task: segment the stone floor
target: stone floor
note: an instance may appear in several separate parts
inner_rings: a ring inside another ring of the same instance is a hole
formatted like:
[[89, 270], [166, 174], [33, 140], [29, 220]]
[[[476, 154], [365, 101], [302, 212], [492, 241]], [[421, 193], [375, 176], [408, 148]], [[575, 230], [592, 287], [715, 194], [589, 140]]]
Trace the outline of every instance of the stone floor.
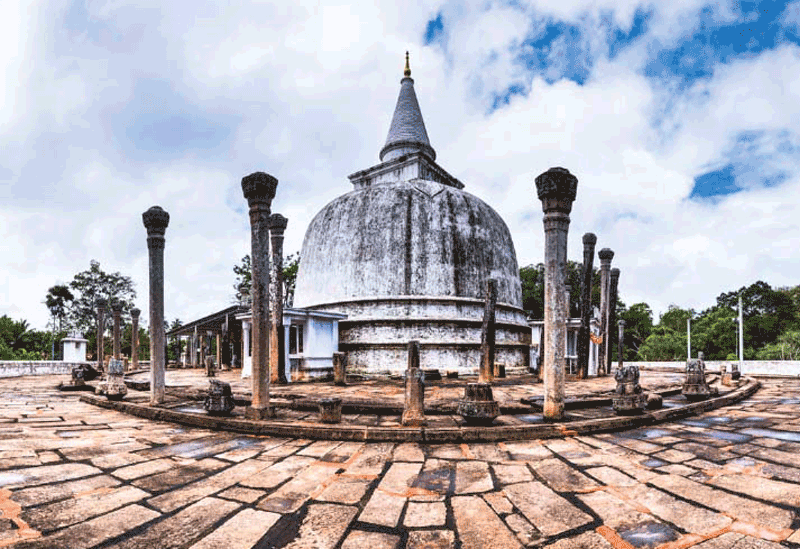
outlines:
[[374, 444], [251, 437], [146, 421], [79, 402], [77, 393], [59, 393], [53, 377], [0, 379], [0, 547], [83, 548], [362, 548], [500, 548], [539, 547], [575, 548], [642, 547], [722, 549], [800, 547], [800, 380], [771, 379], [749, 400], [675, 423], [617, 433], [537, 441], [462, 445]]

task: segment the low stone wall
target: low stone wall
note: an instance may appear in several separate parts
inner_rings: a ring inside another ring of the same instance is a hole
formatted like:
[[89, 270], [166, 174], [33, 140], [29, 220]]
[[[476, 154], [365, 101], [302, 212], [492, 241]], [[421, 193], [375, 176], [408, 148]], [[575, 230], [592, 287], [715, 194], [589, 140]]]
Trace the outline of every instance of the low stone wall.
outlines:
[[[800, 361], [770, 361], [744, 360], [741, 374], [755, 376], [763, 375], [770, 376], [800, 376]], [[675, 361], [671, 362], [626, 362], [626, 364], [638, 366], [640, 370], [655, 370], [662, 369], [679, 370], [683, 371], [686, 367], [686, 363], [682, 361]], [[721, 366], [725, 364], [730, 372], [730, 365], [739, 361], [705, 361], [706, 369], [709, 372], [718, 372]]]
[[86, 362], [81, 363], [77, 362], [50, 361], [0, 361], [0, 378], [36, 375], [70, 375], [72, 368], [82, 364], [90, 364]]

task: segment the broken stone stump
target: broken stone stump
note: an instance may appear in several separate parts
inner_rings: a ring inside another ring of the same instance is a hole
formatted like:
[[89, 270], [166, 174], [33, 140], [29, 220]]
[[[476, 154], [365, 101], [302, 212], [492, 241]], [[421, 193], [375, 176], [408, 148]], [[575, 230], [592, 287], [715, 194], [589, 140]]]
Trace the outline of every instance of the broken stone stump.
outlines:
[[338, 386], [346, 386], [346, 355], [342, 352], [333, 352], [333, 359], [334, 384]]
[[613, 410], [620, 415], [629, 415], [641, 413], [646, 405], [647, 397], [642, 391], [639, 381], [640, 374], [637, 366], [630, 365], [618, 367], [615, 372], [615, 379], [617, 383], [615, 395], [612, 399]]
[[493, 398], [491, 385], [487, 383], [468, 383], [465, 389], [464, 399], [460, 400], [458, 406], [458, 412], [468, 425], [491, 425], [496, 417], [500, 415], [499, 410], [499, 405]]
[[401, 421], [403, 426], [422, 426], [426, 424], [424, 409], [424, 373], [419, 368], [407, 369], [405, 375], [405, 396], [404, 409]]
[[497, 378], [505, 378], [506, 376], [505, 365], [504, 363], [499, 363], [495, 362], [494, 365], [494, 377]]
[[682, 394], [687, 400], [694, 401], [707, 400], [712, 393], [705, 377], [705, 365], [702, 353], [700, 353], [699, 358], [688, 360], [686, 369], [685, 380], [682, 389]]
[[207, 377], [215, 377], [215, 366], [213, 357], [205, 357], [205, 365], [206, 373]]
[[127, 388], [124, 383], [124, 361], [112, 358], [108, 362], [107, 372], [104, 380], [99, 383], [95, 391], [99, 395], [105, 395], [108, 400], [121, 400], [127, 393]]
[[230, 384], [215, 379], [209, 381], [210, 385], [209, 390], [204, 402], [204, 408], [208, 414], [220, 416], [229, 415], [234, 408], [235, 404]]
[[655, 410], [663, 408], [663, 398], [660, 394], [656, 393], [649, 393], [647, 396], [646, 409], [651, 410]]
[[733, 381], [737, 381], [741, 379], [741, 372], [738, 364], [732, 364], [731, 367], [731, 378]]
[[255, 408], [251, 406], [245, 407], [244, 415], [245, 419], [252, 420], [265, 420], [272, 419], [276, 418], [276, 411], [274, 406], [265, 407], [259, 408]]
[[458, 379], [459, 375], [459, 372], [455, 370], [448, 370], [450, 371], [446, 371], [446, 377], [449, 379]]
[[320, 422], [325, 423], [333, 424], [341, 422], [342, 412], [342, 398], [325, 398], [318, 401], [320, 417]]
[[81, 387], [87, 382], [95, 379], [101, 374], [89, 364], [81, 364], [71, 369], [71, 380], [70, 385], [74, 387]]

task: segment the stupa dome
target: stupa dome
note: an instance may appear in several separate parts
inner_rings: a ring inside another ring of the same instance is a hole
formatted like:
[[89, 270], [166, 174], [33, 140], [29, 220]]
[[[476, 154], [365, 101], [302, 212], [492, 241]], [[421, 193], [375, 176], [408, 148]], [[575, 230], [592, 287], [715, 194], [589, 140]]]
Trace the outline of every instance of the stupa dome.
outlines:
[[349, 318], [340, 323], [340, 350], [347, 352], [349, 369], [377, 372], [405, 370], [405, 346], [411, 339], [419, 340], [423, 367], [474, 372], [478, 365], [481, 323], [487, 278], [497, 279], [497, 359], [511, 369], [527, 365], [530, 334], [521, 305], [521, 289], [517, 262], [511, 235], [502, 218], [482, 200], [463, 190], [464, 185], [434, 162], [435, 152], [429, 143], [407, 64], [406, 71], [386, 144], [381, 151], [382, 163], [349, 176], [355, 190], [334, 199], [313, 218], [304, 237], [294, 301], [294, 306], [345, 313]]

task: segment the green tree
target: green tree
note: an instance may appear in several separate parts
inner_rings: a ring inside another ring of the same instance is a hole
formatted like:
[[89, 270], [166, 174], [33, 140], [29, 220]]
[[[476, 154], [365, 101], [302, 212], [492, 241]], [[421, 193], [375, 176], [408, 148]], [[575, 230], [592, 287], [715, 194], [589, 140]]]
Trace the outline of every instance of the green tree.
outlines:
[[766, 345], [775, 342], [781, 334], [791, 329], [799, 327], [797, 309], [791, 296], [784, 292], [772, 289], [770, 285], [762, 281], [757, 281], [749, 286], [743, 287], [736, 291], [720, 294], [717, 298], [717, 305], [738, 312], [738, 297], [742, 297], [744, 324], [744, 344], [747, 352], [748, 347], [753, 353]]
[[650, 334], [638, 349], [637, 358], [644, 361], [681, 361], [686, 360], [686, 332], [677, 332], [666, 326], [658, 325], [652, 329]]
[[68, 313], [71, 305], [74, 300], [74, 296], [67, 285], [57, 285], [50, 287], [46, 296], [45, 303], [53, 318], [58, 320], [58, 332], [63, 331], [63, 322], [65, 317]]
[[736, 314], [731, 308], [720, 306], [714, 306], [702, 313], [692, 324], [692, 354], [696, 357], [699, 350], [703, 352], [706, 360], [725, 360], [728, 354], [732, 352], [737, 352], [737, 333]]
[[686, 323], [687, 319], [693, 317], [696, 312], [692, 309], [683, 309], [673, 304], [670, 304], [667, 311], [662, 314], [659, 320], [659, 326], [665, 327], [670, 329], [677, 333], [686, 332], [687, 323]]
[[790, 330], [780, 335], [776, 343], [768, 344], [758, 351], [756, 356], [760, 360], [800, 360], [800, 330]]
[[136, 296], [135, 286], [131, 278], [118, 272], [107, 273], [102, 270], [99, 262], [92, 260], [90, 264], [90, 268], [75, 275], [69, 286], [77, 295], [74, 300], [70, 312], [70, 320], [75, 328], [85, 333], [94, 335], [96, 320], [96, 305], [98, 298], [105, 298], [109, 303], [116, 302], [122, 304], [123, 319], [129, 314]]
[[4, 314], [0, 319], [0, 360], [40, 360], [49, 355], [53, 338], [52, 334], [45, 332], [30, 329], [28, 322], [24, 320], [15, 321]]
[[[235, 301], [242, 303], [249, 302], [251, 293], [252, 281], [251, 283], [252, 270], [250, 254], [242, 258], [239, 264], [233, 266], [233, 270], [237, 280], [233, 286], [235, 291]], [[287, 301], [293, 296], [300, 262], [300, 254], [298, 252], [287, 256], [284, 260], [283, 276], [285, 288], [284, 296]]]
[[[520, 268], [519, 272], [522, 294], [522, 307], [531, 318], [540, 319], [544, 317], [544, 263], [530, 265]], [[571, 318], [580, 316], [581, 300], [581, 286], [582, 264], [571, 261], [567, 261], [565, 283], [571, 286], [569, 310]], [[593, 284], [591, 296], [591, 304], [599, 307], [600, 299], [600, 280], [599, 269], [593, 268]]]
[[[641, 302], [632, 305], [628, 308], [623, 307], [618, 310], [617, 318], [625, 321], [624, 339], [625, 359], [627, 361], [635, 360], [640, 348], [650, 335], [653, 329], [653, 313], [650, 307], [647, 303]], [[613, 353], [616, 355], [616, 348]]]

